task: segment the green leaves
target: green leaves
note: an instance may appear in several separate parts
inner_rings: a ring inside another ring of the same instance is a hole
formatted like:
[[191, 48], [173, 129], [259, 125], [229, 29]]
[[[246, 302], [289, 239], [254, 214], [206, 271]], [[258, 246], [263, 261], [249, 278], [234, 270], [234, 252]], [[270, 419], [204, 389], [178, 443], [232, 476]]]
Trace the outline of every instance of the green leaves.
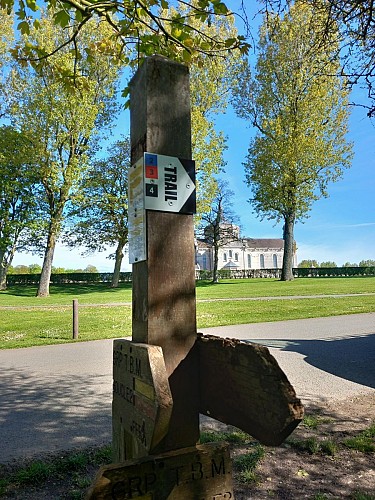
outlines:
[[23, 21], [17, 25], [17, 29], [23, 34], [30, 34], [30, 27], [28, 22], [27, 21]]
[[[81, 0], [46, 0], [47, 8], [53, 15], [53, 21], [56, 26], [63, 28], [73, 28], [69, 33], [70, 39], [66, 43], [73, 47], [76, 41], [84, 38], [83, 26], [92, 16], [100, 19], [109, 29], [105, 52], [116, 64], [125, 62], [134, 66], [138, 64], [139, 59], [156, 53], [187, 64], [200, 60], [201, 54], [214, 55], [223, 55], [233, 50], [239, 50], [246, 55], [249, 46], [244, 37], [235, 35], [223, 38], [219, 35], [207, 36], [204, 31], [217, 19], [223, 21], [230, 15], [225, 2], [218, 0], [198, 0], [194, 2], [176, 1], [177, 8], [171, 8], [170, 0], [145, 0], [141, 3], [134, 0], [125, 0], [121, 3], [110, 0], [104, 4], [100, 2]], [[25, 35], [30, 35], [30, 27], [39, 28], [38, 17], [32, 14], [38, 10], [42, 0], [19, 0], [19, 8], [15, 15], [19, 22], [17, 26], [19, 31]], [[34, 53], [23, 49], [21, 41], [17, 51], [17, 57], [31, 60], [40, 59], [38, 68], [43, 69], [50, 57], [48, 53], [41, 56], [37, 48]], [[13, 5], [13, 0], [0, 0], [0, 5], [10, 9]], [[61, 50], [65, 44], [61, 44]]]
[[[71, 18], [70, 20], [70, 16], [68, 12], [64, 10], [61, 10], [54, 14], [53, 17], [55, 24], [60, 26], [63, 28], [64, 28], [69, 25]], [[80, 13], [81, 18], [82, 17], [82, 13]]]
[[224, 15], [228, 14], [229, 11], [224, 2], [222, 2], [219, 0], [212, 0], [213, 8], [213, 10], [215, 14]]

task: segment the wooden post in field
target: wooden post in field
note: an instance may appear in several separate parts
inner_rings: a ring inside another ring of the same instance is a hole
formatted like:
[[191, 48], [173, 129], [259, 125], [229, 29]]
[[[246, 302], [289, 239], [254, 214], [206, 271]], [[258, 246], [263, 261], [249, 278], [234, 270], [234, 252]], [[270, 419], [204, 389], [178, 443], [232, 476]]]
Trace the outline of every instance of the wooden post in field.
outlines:
[[[199, 438], [199, 411], [198, 362], [194, 346], [196, 339], [195, 263], [193, 214], [145, 210], [145, 225], [146, 259], [133, 264], [133, 286], [132, 341], [161, 346], [173, 401], [173, 409], [167, 434], [152, 452], [159, 452], [188, 447], [196, 444]], [[145, 152], [191, 160], [191, 133], [189, 75], [187, 67], [157, 56], [146, 59], [130, 84], [131, 144], [132, 165], [142, 158]], [[132, 443], [134, 439], [126, 430], [119, 431], [120, 423], [113, 435], [121, 434], [119, 449], [116, 459], [133, 458]], [[163, 173], [159, 165], [159, 176]]]
[[77, 339], [78, 338], [79, 330], [79, 326], [78, 328], [79, 323], [78, 316], [78, 299], [73, 299], [73, 339]]

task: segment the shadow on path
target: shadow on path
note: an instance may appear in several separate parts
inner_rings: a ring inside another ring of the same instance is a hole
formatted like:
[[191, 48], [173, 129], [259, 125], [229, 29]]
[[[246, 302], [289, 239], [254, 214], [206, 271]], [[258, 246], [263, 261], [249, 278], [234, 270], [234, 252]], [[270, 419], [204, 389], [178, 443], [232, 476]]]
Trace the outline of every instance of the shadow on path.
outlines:
[[92, 377], [72, 375], [67, 374], [60, 380], [53, 374], [42, 378], [38, 376], [15, 369], [4, 369], [0, 375], [0, 464], [18, 457], [30, 457], [39, 453], [53, 452], [60, 449], [71, 449], [77, 447], [88, 446], [102, 442], [106, 443], [111, 440], [111, 377], [103, 375]]
[[375, 388], [375, 333], [365, 335], [348, 337], [335, 337], [323, 339], [311, 340], [296, 339], [290, 340], [279, 339], [275, 340], [269, 339], [251, 340], [251, 342], [259, 343], [268, 347], [294, 352], [304, 355], [304, 360], [311, 365], [326, 372], [342, 378], [371, 388]]

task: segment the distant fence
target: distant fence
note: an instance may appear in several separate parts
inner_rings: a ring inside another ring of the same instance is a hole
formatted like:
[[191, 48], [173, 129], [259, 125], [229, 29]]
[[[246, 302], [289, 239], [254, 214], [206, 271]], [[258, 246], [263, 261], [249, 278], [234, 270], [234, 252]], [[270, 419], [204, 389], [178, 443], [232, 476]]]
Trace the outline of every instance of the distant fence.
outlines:
[[[314, 268], [293, 268], [293, 274], [295, 278], [318, 277], [340, 277], [363, 276], [375, 276], [375, 266], [373, 267], [356, 267]], [[51, 274], [50, 284], [99, 283], [111, 283], [113, 273], [81, 273], [67, 273]], [[219, 270], [219, 279], [268, 278], [280, 279], [281, 275], [281, 269], [252, 269], [248, 270]], [[7, 276], [7, 285], [34, 285], [39, 283], [40, 274], [11, 274]], [[197, 271], [196, 276], [197, 280], [208, 280], [212, 279], [212, 271]], [[132, 282], [132, 276], [131, 272], [121, 272], [119, 282]]]
[[[295, 278], [316, 277], [339, 277], [362, 276], [375, 276], [375, 267], [339, 267], [323, 268], [293, 268], [293, 275]], [[220, 279], [267, 278], [274, 278], [279, 279], [281, 276], [281, 269], [250, 269], [248, 270], [219, 270], [218, 273]], [[212, 271], [197, 271], [197, 279], [202, 280], [207, 280], [212, 279]]]

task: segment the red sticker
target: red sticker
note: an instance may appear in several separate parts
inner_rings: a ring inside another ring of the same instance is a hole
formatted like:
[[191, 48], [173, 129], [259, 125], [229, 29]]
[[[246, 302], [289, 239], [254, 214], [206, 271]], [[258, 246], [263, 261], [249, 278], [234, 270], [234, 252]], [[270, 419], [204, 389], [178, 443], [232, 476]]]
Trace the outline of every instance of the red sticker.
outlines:
[[148, 178], [154, 179], [158, 179], [158, 168], [154, 166], [147, 166], [146, 164], [145, 171], [145, 177]]

